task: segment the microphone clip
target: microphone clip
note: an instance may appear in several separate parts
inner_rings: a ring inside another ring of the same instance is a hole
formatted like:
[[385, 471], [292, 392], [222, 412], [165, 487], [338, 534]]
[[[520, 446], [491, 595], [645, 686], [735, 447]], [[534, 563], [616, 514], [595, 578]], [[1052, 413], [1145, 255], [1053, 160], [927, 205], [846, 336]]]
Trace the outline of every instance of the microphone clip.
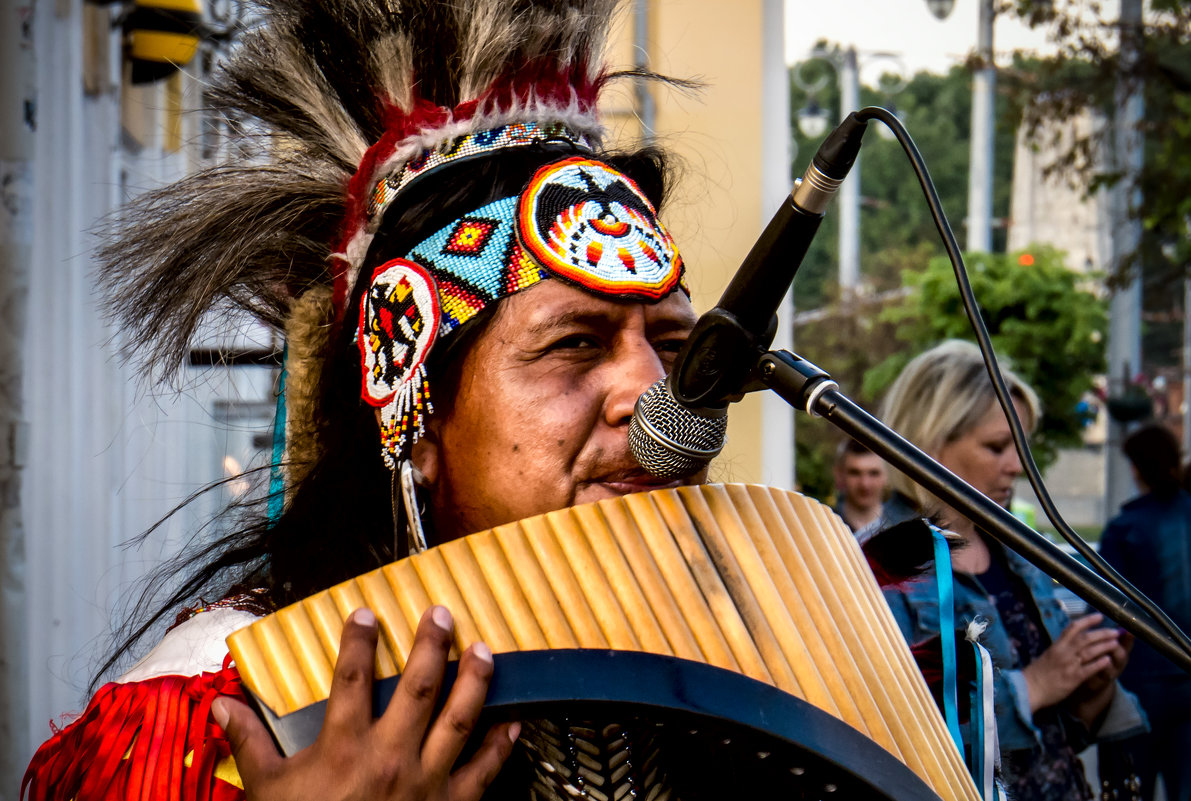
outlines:
[[730, 311], [717, 306], [702, 315], [679, 353], [674, 371], [670, 378], [670, 388], [675, 397], [685, 405], [709, 408], [723, 407], [750, 391], [765, 387], [754, 377], [758, 361], [768, 350], [776, 335], [778, 320], [776, 315], [772, 316], [764, 333], [757, 336]]

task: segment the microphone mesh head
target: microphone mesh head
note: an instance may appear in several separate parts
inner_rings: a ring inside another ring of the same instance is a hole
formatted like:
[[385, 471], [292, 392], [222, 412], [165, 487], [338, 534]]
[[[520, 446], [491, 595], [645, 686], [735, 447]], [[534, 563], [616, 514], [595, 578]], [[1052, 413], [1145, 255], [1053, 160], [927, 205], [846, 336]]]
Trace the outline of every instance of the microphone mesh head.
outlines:
[[664, 379], [655, 383], [638, 399], [628, 434], [630, 450], [641, 466], [654, 476], [669, 479], [685, 478], [701, 470], [722, 450], [726, 438], [727, 408], [711, 408], [693, 409], [685, 407], [676, 400]]

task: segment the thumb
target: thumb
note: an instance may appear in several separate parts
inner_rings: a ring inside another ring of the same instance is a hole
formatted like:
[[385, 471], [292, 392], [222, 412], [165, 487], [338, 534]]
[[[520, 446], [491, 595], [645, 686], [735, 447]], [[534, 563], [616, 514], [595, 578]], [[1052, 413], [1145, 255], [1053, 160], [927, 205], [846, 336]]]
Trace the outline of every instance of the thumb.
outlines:
[[212, 703], [211, 714], [216, 723], [225, 731], [237, 769], [246, 785], [254, 784], [275, 770], [283, 759], [264, 725], [253, 711], [245, 704], [227, 697], [219, 697]]

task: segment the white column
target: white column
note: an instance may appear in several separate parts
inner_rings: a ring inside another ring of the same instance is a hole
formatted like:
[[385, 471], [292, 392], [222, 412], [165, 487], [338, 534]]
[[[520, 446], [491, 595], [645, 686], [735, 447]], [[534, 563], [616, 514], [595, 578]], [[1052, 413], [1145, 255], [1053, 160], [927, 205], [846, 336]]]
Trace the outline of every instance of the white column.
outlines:
[[[861, 182], [860, 157], [858, 156], [848, 176], [839, 189], [838, 207], [839, 219], [839, 284], [842, 296], [847, 297], [858, 288], [860, 281], [860, 186]], [[859, 109], [860, 99], [859, 73], [856, 49], [850, 46], [845, 53], [839, 69], [839, 80], [841, 95], [841, 121], [850, 113]]]
[[[633, 8], [633, 24], [634, 62], [636, 67], [647, 70], [650, 66], [650, 0], [635, 0]], [[635, 91], [637, 110], [641, 127], [641, 139], [646, 142], [652, 141], [655, 135], [656, 119], [656, 106], [651, 88], [651, 82], [638, 79], [635, 83]]]
[[974, 76], [971, 122], [970, 161], [966, 249], [970, 252], [991, 252], [991, 236], [993, 179], [995, 110], [994, 110], [996, 77], [993, 46], [994, 0], [979, 0], [980, 4], [977, 54], [982, 65]]
[[[762, 139], [760, 151], [762, 166], [760, 231], [791, 189], [790, 169], [791, 155], [788, 74], [784, 53], [784, 0], [764, 0], [762, 22], [764, 29], [762, 39]], [[769, 486], [793, 488], [795, 479], [794, 432], [794, 410], [773, 392], [762, 392], [761, 409], [763, 430], [761, 458], [761, 481]], [[792, 296], [788, 296], [778, 311], [780, 323], [773, 348], [788, 349], [793, 347], [792, 322], [794, 307]]]

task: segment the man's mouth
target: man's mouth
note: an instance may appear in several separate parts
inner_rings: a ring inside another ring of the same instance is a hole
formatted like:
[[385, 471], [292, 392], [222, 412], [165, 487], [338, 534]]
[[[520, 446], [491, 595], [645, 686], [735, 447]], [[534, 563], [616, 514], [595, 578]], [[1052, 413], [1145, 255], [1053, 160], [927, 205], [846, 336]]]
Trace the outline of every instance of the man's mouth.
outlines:
[[627, 494], [658, 489], [672, 488], [681, 486], [685, 483], [682, 479], [675, 480], [660, 478], [651, 474], [639, 467], [614, 470], [594, 478], [586, 483], [602, 486], [618, 494]]

